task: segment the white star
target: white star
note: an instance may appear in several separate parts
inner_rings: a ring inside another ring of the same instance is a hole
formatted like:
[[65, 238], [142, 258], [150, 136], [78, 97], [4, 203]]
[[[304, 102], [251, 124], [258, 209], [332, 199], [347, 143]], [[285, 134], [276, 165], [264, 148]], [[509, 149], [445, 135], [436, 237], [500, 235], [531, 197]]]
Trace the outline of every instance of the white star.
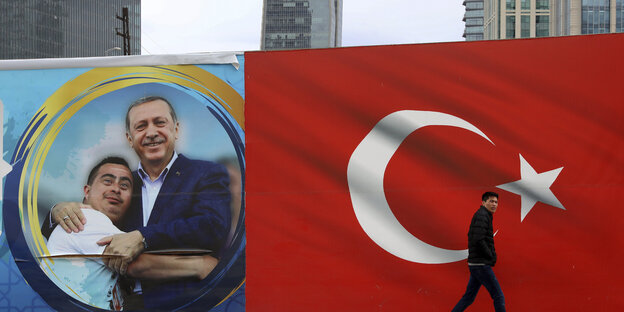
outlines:
[[521, 223], [526, 216], [538, 201], [561, 209], [566, 210], [549, 188], [557, 178], [563, 167], [538, 174], [528, 162], [527, 162], [520, 153], [520, 161], [521, 179], [516, 181], [496, 186], [499, 188], [517, 194], [521, 196]]

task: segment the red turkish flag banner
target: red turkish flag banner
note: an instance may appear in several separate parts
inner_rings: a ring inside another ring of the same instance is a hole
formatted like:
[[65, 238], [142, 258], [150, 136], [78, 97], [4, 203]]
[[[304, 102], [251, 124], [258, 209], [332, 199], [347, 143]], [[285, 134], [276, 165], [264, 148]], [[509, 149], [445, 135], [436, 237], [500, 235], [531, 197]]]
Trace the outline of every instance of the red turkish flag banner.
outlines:
[[[494, 268], [510, 311], [620, 311], [624, 306], [624, 272], [620, 267], [624, 258], [624, 214], [620, 198], [624, 192], [624, 107], [623, 102], [624, 34], [535, 39], [246, 53], [246, 185], [247, 267], [246, 304], [250, 311], [450, 311], [464, 292], [470, 274], [465, 260], [469, 220], [481, 204], [481, 193], [490, 190], [499, 193], [499, 207], [494, 215], [495, 245], [499, 260]], [[482, 288], [470, 311], [494, 310], [488, 292]]]

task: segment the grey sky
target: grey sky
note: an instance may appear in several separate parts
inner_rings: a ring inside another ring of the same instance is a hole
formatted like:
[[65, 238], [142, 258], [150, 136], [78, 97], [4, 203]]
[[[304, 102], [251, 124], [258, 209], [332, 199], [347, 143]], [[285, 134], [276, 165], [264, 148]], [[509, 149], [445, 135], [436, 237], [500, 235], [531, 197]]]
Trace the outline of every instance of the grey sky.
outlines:
[[[176, 1], [154, 0], [142, 1], [142, 54], [171, 54], [201, 52], [236, 51], [250, 51], [259, 49], [260, 43], [262, 8], [262, 0], [180, 0]], [[460, 0], [343, 0], [343, 46], [354, 46], [455, 41], [463, 41], [462, 35], [464, 27], [462, 20], [464, 9]]]

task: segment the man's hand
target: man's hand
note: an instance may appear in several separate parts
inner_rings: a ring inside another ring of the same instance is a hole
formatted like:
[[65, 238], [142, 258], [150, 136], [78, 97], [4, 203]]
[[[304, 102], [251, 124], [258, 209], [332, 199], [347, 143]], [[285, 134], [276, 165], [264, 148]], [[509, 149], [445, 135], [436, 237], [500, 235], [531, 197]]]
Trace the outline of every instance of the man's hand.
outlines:
[[91, 206], [77, 202], [62, 202], [57, 204], [52, 208], [51, 213], [51, 217], [53, 222], [61, 226], [67, 233], [71, 233], [72, 231], [77, 233], [84, 230], [84, 225], [87, 221], [81, 209], [82, 207], [86, 207], [90, 208]]
[[103, 252], [104, 255], [119, 255], [116, 257], [104, 258], [104, 263], [110, 268], [121, 275], [125, 275], [128, 265], [144, 251], [143, 236], [139, 231], [136, 230], [131, 232], [122, 234], [118, 234], [100, 239], [97, 244], [101, 246], [108, 245]]

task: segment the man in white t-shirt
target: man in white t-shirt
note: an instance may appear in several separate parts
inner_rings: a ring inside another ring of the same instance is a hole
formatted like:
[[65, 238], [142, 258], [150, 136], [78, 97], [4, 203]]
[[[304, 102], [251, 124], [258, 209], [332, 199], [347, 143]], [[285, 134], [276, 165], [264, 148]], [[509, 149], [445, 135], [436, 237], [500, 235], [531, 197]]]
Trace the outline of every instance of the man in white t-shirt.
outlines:
[[[48, 261], [42, 262], [42, 266], [57, 286], [76, 299], [102, 309], [120, 310], [123, 305], [122, 294], [118, 285], [118, 275], [104, 264], [102, 254], [106, 246], [98, 246], [97, 241], [106, 236], [123, 233], [114, 224], [120, 221], [130, 205], [132, 194], [132, 175], [126, 160], [118, 157], [108, 157], [96, 165], [90, 172], [87, 183], [84, 187], [84, 198], [83, 203], [91, 207], [85, 206], [82, 211], [89, 221], [79, 233], [68, 233], [58, 226], [51, 234], [47, 245], [50, 255], [63, 257], [55, 257]], [[184, 257], [145, 254], [138, 257], [128, 271], [133, 277], [151, 279], [191, 279], [200, 280], [207, 276], [217, 263], [215, 258], [208, 256], [188, 256]], [[79, 257], [67, 255], [83, 255]]]
[[90, 216], [89, 222], [81, 233], [68, 233], [58, 227], [51, 233], [47, 246], [51, 256], [80, 254], [87, 257], [55, 258], [49, 268], [52, 273], [51, 277], [56, 284], [73, 297], [98, 308], [106, 309], [119, 310], [123, 303], [121, 293], [117, 284], [118, 275], [104, 265], [101, 255], [105, 248], [96, 244], [100, 238], [113, 234], [123, 233], [113, 223], [119, 221], [130, 205], [132, 193], [132, 177], [131, 172], [126, 161], [116, 157], [109, 157], [97, 164], [90, 172], [87, 183], [84, 187], [84, 203], [89, 205], [94, 209], [84, 208], [83, 213]]

